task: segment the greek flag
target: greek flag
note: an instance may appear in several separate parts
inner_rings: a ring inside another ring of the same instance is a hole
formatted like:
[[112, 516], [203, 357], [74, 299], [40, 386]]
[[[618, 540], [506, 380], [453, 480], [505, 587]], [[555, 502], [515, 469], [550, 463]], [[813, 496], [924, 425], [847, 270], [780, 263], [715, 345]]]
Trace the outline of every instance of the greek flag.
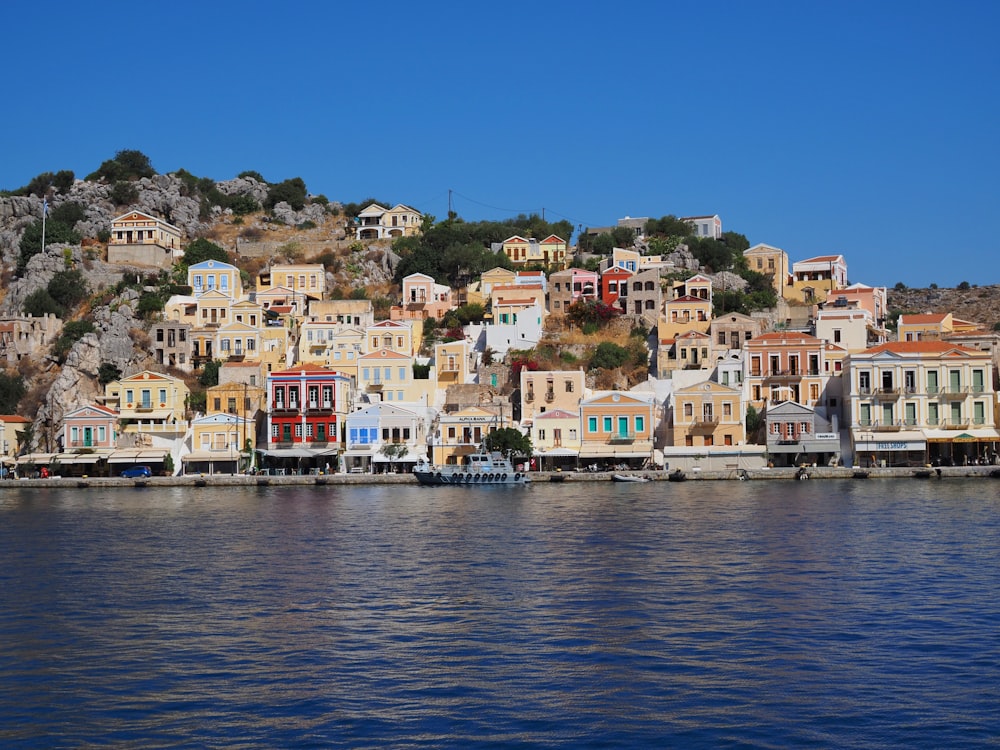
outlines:
[[43, 216], [47, 216], [48, 212], [48, 208], [47, 197], [43, 197]]

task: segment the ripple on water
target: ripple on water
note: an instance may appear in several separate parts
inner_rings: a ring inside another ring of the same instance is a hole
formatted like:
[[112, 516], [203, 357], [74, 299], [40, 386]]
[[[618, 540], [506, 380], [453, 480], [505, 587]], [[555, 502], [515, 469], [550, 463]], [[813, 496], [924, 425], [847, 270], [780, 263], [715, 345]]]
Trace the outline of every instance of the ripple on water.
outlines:
[[0, 498], [0, 738], [5, 746], [343, 746], [856, 747], [986, 747], [1000, 735], [1000, 574], [996, 565], [1000, 506], [977, 482], [705, 483], [534, 487], [516, 494], [403, 487], [215, 489], [185, 496], [174, 489], [107, 494], [7, 491]]

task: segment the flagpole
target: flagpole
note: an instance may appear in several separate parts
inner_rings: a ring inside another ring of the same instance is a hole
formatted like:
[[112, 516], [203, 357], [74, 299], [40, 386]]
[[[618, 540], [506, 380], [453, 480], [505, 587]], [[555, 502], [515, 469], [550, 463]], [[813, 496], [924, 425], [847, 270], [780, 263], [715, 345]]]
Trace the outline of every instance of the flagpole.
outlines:
[[43, 219], [42, 230], [41, 251], [44, 255], [45, 247], [46, 220], [48, 208], [47, 203], [47, 197], [43, 195]]

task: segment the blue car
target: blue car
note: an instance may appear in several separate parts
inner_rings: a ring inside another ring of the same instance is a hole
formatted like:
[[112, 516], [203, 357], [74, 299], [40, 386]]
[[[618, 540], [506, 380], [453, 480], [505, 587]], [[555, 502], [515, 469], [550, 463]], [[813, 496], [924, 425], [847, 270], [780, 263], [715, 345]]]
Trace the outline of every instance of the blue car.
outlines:
[[134, 466], [121, 472], [121, 478], [137, 478], [150, 477], [152, 476], [152, 472], [149, 466]]

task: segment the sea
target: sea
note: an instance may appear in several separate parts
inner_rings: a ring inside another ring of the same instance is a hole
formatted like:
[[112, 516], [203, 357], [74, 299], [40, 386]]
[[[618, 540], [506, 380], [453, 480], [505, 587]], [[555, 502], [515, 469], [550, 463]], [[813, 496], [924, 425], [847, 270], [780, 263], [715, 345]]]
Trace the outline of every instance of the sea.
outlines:
[[528, 488], [383, 486], [69, 489], [0, 488], [0, 748], [975, 748], [1000, 747], [1000, 481], [977, 479], [534, 484]]

